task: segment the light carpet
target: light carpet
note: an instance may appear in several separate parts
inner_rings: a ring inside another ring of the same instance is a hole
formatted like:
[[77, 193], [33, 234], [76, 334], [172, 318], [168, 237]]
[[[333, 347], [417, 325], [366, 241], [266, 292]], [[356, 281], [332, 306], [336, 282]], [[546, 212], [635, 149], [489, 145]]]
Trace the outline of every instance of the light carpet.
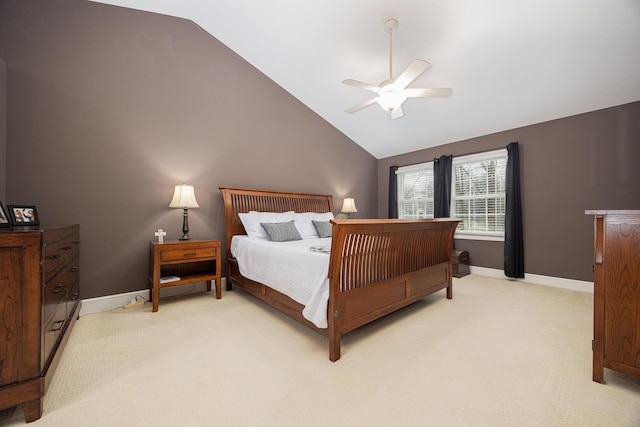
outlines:
[[[591, 381], [592, 294], [473, 275], [454, 280], [454, 299], [446, 300], [443, 291], [343, 337], [342, 358], [334, 364], [328, 360], [328, 339], [238, 290], [223, 293], [221, 301], [208, 292], [161, 299], [159, 311], [151, 314], [150, 303], [138, 308], [85, 315], [77, 322], [44, 401], [44, 416], [31, 426], [483, 426], [640, 426], [640, 379], [605, 370], [605, 386]], [[0, 425], [24, 425], [21, 407], [0, 411]]]

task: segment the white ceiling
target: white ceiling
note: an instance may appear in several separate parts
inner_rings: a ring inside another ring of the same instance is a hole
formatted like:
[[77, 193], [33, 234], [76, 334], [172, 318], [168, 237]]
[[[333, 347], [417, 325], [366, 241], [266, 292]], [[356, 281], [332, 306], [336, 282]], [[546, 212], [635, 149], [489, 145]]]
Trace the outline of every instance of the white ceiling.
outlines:
[[[321, 0], [104, 0], [100, 2], [190, 19], [206, 30], [374, 156], [381, 158], [640, 100], [640, 0], [634, 0]], [[408, 66], [413, 59], [425, 59], [432, 66], [408, 87], [451, 87], [455, 90], [450, 98], [410, 99], [403, 104], [405, 117], [394, 120], [376, 104], [349, 115], [344, 110], [369, 98], [373, 93], [341, 84], [347, 77], [377, 85], [389, 76], [389, 41], [383, 22], [390, 18], [398, 19], [399, 26], [393, 38], [394, 78]]]

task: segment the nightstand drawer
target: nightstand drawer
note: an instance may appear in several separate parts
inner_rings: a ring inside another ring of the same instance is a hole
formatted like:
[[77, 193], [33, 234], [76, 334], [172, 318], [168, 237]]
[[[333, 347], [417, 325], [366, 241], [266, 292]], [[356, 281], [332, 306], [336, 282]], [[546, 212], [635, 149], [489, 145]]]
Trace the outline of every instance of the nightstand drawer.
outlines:
[[198, 248], [183, 250], [168, 250], [160, 252], [160, 261], [163, 262], [179, 261], [184, 260], [188, 261], [192, 260], [196, 260], [204, 258], [211, 258], [216, 256], [216, 248], [210, 247], [204, 248]]

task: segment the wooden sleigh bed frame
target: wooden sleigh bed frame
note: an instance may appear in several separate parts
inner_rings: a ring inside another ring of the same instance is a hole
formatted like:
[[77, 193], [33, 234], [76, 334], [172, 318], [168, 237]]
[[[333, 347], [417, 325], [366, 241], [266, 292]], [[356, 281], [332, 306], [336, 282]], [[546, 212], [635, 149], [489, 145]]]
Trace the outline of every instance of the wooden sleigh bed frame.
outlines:
[[332, 196], [219, 187], [223, 197], [226, 222], [227, 291], [235, 285], [329, 338], [329, 359], [334, 362], [340, 358], [340, 346], [341, 336], [361, 326], [411, 304], [441, 289], [446, 289], [446, 298], [452, 299], [452, 246], [454, 233], [460, 219], [446, 219], [399, 220], [395, 219], [332, 219], [332, 240], [328, 275], [329, 279], [328, 324], [327, 329], [319, 328], [302, 316], [304, 306], [270, 287], [245, 278], [240, 274], [237, 262], [230, 254], [231, 240], [234, 235], [246, 234], [238, 214], [251, 211], [270, 212], [333, 212]]

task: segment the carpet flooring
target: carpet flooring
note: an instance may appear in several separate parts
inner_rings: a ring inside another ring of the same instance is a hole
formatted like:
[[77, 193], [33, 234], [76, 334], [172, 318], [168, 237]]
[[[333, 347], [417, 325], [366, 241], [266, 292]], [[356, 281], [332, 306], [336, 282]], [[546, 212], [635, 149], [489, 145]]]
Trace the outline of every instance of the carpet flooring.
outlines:
[[[605, 386], [591, 381], [593, 295], [588, 293], [473, 275], [454, 280], [454, 299], [446, 300], [443, 290], [409, 307], [370, 324], [343, 337], [341, 360], [329, 362], [327, 339], [239, 290], [224, 293], [220, 301], [210, 293], [198, 293], [161, 299], [159, 311], [152, 314], [150, 304], [128, 310], [120, 309], [82, 316], [76, 324], [44, 400], [44, 416], [31, 426], [482, 426], [640, 426], [640, 379], [605, 370]], [[25, 425], [21, 407], [0, 411], [0, 426]]]

